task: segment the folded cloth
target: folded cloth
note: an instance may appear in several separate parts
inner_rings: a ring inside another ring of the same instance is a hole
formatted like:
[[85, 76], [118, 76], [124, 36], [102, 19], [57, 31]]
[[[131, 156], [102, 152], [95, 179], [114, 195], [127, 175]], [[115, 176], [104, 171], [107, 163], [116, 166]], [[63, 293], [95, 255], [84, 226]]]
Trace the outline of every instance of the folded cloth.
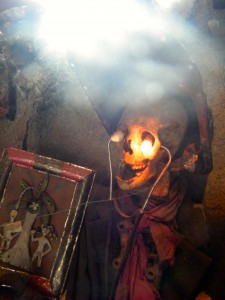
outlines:
[[170, 265], [173, 265], [174, 261], [174, 254], [176, 246], [180, 238], [179, 234], [175, 231], [174, 226], [177, 210], [183, 198], [184, 192], [183, 190], [178, 188], [177, 184], [174, 183], [167, 198], [154, 198], [150, 199], [145, 212], [143, 215], [137, 228], [136, 238], [129, 255], [126, 261], [125, 266], [118, 283], [115, 294], [115, 300], [156, 300], [160, 299], [159, 292], [153, 283], [149, 282], [145, 275], [146, 266], [148, 261], [148, 254], [142, 233], [144, 229], [148, 228], [154, 242], [158, 258], [160, 264], [166, 262]]

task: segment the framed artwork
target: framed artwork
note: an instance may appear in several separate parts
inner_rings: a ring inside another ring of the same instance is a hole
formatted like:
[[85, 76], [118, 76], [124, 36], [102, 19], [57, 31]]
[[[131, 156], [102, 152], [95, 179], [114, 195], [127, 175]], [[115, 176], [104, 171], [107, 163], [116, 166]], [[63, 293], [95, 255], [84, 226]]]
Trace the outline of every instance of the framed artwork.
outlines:
[[23, 277], [30, 278], [38, 285], [43, 285], [48, 291], [48, 295], [58, 298], [62, 295], [73, 254], [76, 248], [89, 197], [92, 187], [95, 175], [94, 171], [83, 167], [42, 156], [29, 152], [9, 147], [4, 150], [0, 159], [0, 283], [4, 281], [8, 274], [15, 273]]

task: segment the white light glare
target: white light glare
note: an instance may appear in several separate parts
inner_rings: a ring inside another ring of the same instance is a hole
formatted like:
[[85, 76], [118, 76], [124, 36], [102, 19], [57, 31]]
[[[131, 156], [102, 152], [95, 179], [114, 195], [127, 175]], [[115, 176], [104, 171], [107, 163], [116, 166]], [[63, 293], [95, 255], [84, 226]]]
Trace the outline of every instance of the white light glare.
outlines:
[[174, 4], [180, 3], [180, 0], [156, 0], [157, 3], [161, 9], [163, 9], [168, 10], [172, 8]]
[[45, 40], [50, 49], [62, 52], [66, 50], [71, 50], [87, 58], [96, 54], [101, 55], [101, 51], [107, 51], [112, 47], [119, 47], [123, 46], [127, 36], [132, 33], [142, 30], [143, 31], [151, 30], [153, 19], [149, 14], [148, 8], [142, 5], [135, 0], [83, 0], [38, 0], [43, 7], [44, 12], [40, 28], [39, 37]]
[[148, 156], [152, 154], [153, 152], [153, 147], [152, 142], [148, 140], [144, 140], [141, 145], [141, 150], [145, 156]]

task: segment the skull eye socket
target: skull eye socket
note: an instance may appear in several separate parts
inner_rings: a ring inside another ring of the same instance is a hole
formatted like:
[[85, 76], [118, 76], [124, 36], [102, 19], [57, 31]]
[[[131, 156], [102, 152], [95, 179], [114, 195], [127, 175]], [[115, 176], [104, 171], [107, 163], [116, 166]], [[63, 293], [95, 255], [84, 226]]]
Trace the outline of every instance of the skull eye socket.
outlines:
[[149, 141], [152, 143], [152, 147], [154, 144], [155, 140], [154, 136], [149, 132], [145, 131], [142, 133], [142, 141], [148, 140]]
[[151, 155], [153, 151], [153, 147], [155, 140], [154, 136], [150, 133], [145, 131], [145, 132], [142, 133], [142, 137], [141, 150], [144, 155], [147, 156]]

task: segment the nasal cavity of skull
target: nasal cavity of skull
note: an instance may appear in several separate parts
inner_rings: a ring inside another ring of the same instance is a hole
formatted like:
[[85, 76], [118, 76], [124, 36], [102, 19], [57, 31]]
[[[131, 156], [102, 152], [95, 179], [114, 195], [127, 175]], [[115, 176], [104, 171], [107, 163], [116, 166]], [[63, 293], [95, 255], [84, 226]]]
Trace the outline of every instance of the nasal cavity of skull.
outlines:
[[131, 148], [131, 140], [126, 140], [125, 138], [123, 146], [124, 151], [129, 153], [131, 156], [133, 154], [133, 150]]

